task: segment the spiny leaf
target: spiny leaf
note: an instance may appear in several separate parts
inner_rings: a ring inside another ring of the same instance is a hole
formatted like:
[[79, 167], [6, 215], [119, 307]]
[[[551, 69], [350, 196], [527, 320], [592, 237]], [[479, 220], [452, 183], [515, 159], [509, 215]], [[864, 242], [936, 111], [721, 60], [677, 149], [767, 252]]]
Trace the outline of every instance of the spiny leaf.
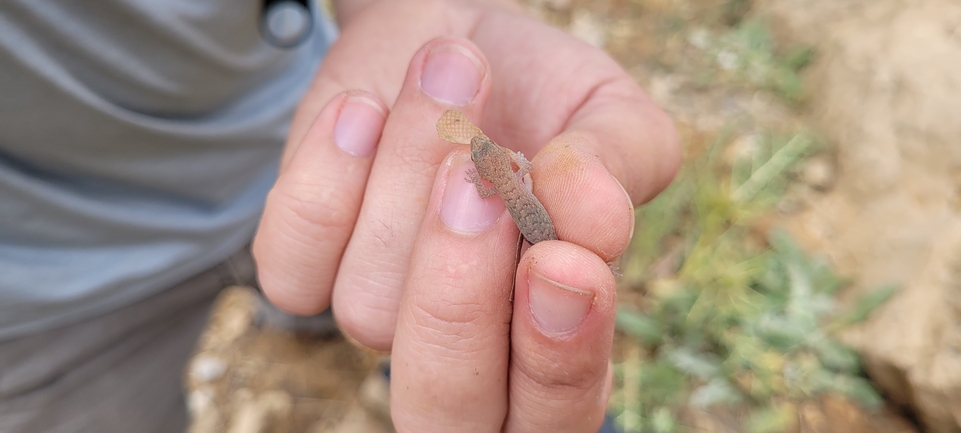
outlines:
[[868, 380], [860, 377], [843, 376], [838, 375], [832, 383], [832, 387], [836, 390], [843, 393], [864, 407], [873, 410], [879, 409], [883, 404], [883, 400], [875, 389]]
[[703, 379], [708, 379], [713, 377], [720, 372], [720, 363], [715, 354], [697, 353], [686, 347], [681, 347], [664, 352], [664, 357], [668, 362], [679, 370], [690, 375]]
[[741, 402], [743, 398], [740, 392], [725, 379], [720, 378], [716, 378], [709, 381], [708, 383], [697, 388], [690, 394], [689, 403], [692, 407], [703, 409], [719, 404], [735, 404]]
[[837, 328], [843, 328], [863, 321], [867, 319], [872, 311], [892, 297], [898, 290], [897, 285], [885, 285], [871, 291], [860, 297], [856, 302], [852, 310], [843, 316], [835, 322], [832, 327]]
[[753, 198], [777, 176], [783, 176], [787, 169], [799, 160], [801, 156], [811, 148], [813, 142], [808, 136], [798, 134], [772, 156], [767, 162], [756, 170], [743, 184], [739, 185], [732, 195], [732, 200], [741, 203], [745, 202]]
[[811, 341], [810, 345], [816, 352], [822, 363], [827, 367], [839, 372], [851, 374], [857, 374], [860, 370], [860, 361], [856, 352], [852, 349], [844, 345], [833, 339], [827, 338], [822, 338]]
[[662, 340], [664, 333], [661, 323], [645, 314], [626, 306], [621, 305], [617, 307], [616, 322], [617, 328], [626, 333], [640, 338], [646, 344], [650, 345], [659, 343]]
[[793, 71], [797, 71], [809, 64], [814, 55], [814, 51], [811, 47], [803, 46], [795, 46], [788, 50], [783, 57], [782, 63], [787, 68]]

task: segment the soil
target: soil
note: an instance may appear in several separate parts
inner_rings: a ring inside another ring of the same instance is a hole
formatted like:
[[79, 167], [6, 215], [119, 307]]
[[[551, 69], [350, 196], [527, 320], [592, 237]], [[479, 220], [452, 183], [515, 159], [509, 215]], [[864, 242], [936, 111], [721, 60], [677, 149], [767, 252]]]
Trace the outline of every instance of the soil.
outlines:
[[216, 303], [210, 322], [188, 367], [185, 377], [189, 409], [192, 417], [189, 433], [281, 433], [296, 432], [319, 433], [384, 433], [392, 431], [387, 400], [387, 381], [380, 367], [382, 361], [380, 355], [360, 349], [339, 335], [319, 336], [306, 335], [265, 325], [257, 321], [262, 299], [255, 289], [248, 287], [230, 287], [223, 292]]

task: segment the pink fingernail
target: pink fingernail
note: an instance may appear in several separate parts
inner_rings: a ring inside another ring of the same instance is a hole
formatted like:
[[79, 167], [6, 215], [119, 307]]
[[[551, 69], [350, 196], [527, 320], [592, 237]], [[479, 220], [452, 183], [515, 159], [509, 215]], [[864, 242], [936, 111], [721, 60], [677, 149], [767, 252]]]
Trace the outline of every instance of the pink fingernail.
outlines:
[[529, 300], [531, 311], [536, 321], [549, 333], [562, 333], [572, 329], [579, 325], [588, 314], [593, 303], [594, 296], [593, 292], [564, 285], [542, 277], [532, 272], [529, 276]]
[[482, 63], [474, 54], [465, 48], [457, 45], [442, 45], [432, 49], [428, 56], [421, 78], [421, 88], [426, 94], [439, 101], [456, 106], [465, 106], [471, 102], [479, 89], [481, 80], [483, 78]]
[[371, 155], [377, 146], [386, 118], [386, 113], [383, 107], [365, 95], [351, 95], [344, 104], [334, 127], [333, 136], [336, 145], [349, 154], [362, 157]]
[[503, 212], [505, 208], [503, 202], [497, 197], [481, 198], [474, 184], [465, 180], [468, 176], [467, 171], [474, 167], [473, 164], [467, 163], [451, 168], [441, 203], [440, 216], [442, 221], [451, 228], [457, 231], [475, 233], [482, 232], [490, 228]]

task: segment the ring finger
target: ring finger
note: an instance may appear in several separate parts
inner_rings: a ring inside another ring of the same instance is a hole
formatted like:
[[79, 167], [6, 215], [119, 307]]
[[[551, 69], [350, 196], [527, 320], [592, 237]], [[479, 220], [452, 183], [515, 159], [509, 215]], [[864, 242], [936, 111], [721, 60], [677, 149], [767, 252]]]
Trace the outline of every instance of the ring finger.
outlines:
[[352, 91], [338, 94], [324, 107], [303, 138], [292, 159], [284, 168], [267, 199], [267, 203], [253, 246], [253, 252], [258, 264], [259, 280], [266, 295], [278, 306], [293, 313], [312, 314], [328, 307], [331, 289], [343, 251], [349, 239], [362, 202], [375, 151], [387, 116], [387, 108], [374, 96], [366, 92]]

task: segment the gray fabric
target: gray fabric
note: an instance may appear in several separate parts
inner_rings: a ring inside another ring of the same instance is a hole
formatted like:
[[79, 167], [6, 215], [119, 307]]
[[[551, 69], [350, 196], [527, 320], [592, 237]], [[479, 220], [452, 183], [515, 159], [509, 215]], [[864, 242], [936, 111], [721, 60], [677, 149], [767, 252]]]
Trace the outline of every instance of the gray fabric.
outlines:
[[109, 433], [165, 433], [182, 432], [186, 424], [185, 404], [182, 396], [183, 370], [204, 324], [212, 301], [221, 288], [235, 284], [250, 284], [254, 282], [254, 264], [248, 250], [244, 249], [220, 265], [156, 295], [100, 317], [68, 326], [0, 343], [0, 433], [73, 433], [86, 432]]
[[114, 0], [79, 2], [47, 0], [9, 0], [0, 2], [0, 312], [0, 342], [103, 314], [154, 294], [216, 264], [249, 242], [271, 184], [291, 115], [335, 33], [327, 18], [315, 16], [314, 34], [306, 42], [290, 50], [272, 47], [259, 32], [261, 0]]

